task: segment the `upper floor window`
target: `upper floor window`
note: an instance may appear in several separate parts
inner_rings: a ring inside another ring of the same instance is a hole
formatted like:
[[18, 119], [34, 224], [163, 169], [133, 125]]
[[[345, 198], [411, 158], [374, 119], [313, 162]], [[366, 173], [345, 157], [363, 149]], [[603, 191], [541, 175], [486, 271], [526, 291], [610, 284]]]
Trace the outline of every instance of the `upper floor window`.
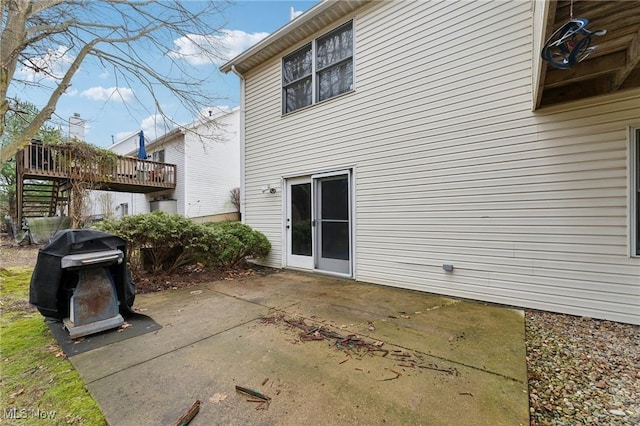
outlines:
[[353, 27], [352, 22], [348, 22], [297, 50], [283, 59], [282, 71], [283, 81], [283, 112], [288, 113], [320, 101], [325, 100], [343, 93], [353, 90]]
[[316, 45], [317, 100], [320, 101], [333, 97], [353, 89], [353, 46], [352, 23], [349, 23], [318, 39]]
[[313, 97], [312, 92], [312, 54], [311, 43], [283, 59], [283, 84], [284, 112], [287, 113], [312, 104]]

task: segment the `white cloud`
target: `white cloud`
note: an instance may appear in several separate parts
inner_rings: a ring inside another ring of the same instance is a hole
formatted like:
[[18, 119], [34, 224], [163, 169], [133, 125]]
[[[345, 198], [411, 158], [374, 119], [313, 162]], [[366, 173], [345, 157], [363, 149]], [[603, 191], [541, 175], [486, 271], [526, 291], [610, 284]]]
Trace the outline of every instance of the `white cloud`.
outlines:
[[60, 45], [57, 49], [50, 49], [44, 54], [32, 57], [28, 59], [22, 60], [22, 66], [18, 71], [19, 76], [29, 81], [34, 81], [38, 79], [57, 80], [62, 79], [64, 75], [67, 71], [75, 58], [69, 51], [68, 47]]
[[164, 117], [160, 114], [154, 114], [147, 117], [141, 121], [140, 126], [144, 133], [146, 141], [149, 141], [163, 135], [171, 130], [175, 127], [175, 124], [169, 122], [167, 118]]
[[103, 72], [99, 74], [99, 78], [102, 80], [107, 79], [110, 75], [108, 71], [106, 70], [103, 71]]
[[77, 89], [73, 88], [71, 89], [67, 89], [64, 93], [64, 95], [72, 97], [78, 96], [79, 93]]
[[99, 86], [84, 90], [79, 95], [91, 100], [104, 101], [114, 101], [126, 103], [130, 101], [134, 98], [134, 91], [129, 88], [122, 88], [114, 87], [106, 88]]
[[168, 55], [174, 58], [183, 59], [193, 65], [213, 64], [217, 65], [221, 65], [231, 59], [269, 35], [267, 32], [249, 33], [239, 30], [221, 30], [222, 35], [205, 36], [201, 35], [193, 35], [181, 37], [173, 41], [175, 49]]
[[303, 11], [294, 11], [293, 14], [293, 18], [296, 18], [302, 14], [303, 14]]
[[113, 136], [115, 142], [123, 142], [126, 140], [128, 144], [133, 143], [137, 147], [139, 135], [138, 134], [141, 129], [144, 133], [146, 144], [152, 141], [174, 129], [176, 125], [160, 114], [153, 114], [146, 117], [140, 122], [139, 129], [120, 132], [115, 133]]

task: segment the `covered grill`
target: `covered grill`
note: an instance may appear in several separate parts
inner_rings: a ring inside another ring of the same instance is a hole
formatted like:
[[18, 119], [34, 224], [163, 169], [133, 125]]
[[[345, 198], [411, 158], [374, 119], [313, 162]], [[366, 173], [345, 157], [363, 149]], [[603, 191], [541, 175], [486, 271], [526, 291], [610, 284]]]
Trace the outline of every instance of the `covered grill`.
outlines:
[[37, 263], [31, 279], [30, 292], [30, 303], [37, 307], [42, 315], [63, 321], [72, 338], [78, 337], [121, 326], [124, 316], [130, 315], [135, 296], [135, 288], [126, 265], [126, 242], [117, 236], [93, 230], [66, 230], [58, 233], [39, 251]]

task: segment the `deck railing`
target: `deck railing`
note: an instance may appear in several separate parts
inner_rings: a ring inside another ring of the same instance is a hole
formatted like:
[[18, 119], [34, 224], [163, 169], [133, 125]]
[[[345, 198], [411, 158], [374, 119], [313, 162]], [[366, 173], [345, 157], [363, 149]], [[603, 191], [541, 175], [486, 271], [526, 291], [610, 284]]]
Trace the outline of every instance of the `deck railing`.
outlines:
[[80, 161], [74, 158], [73, 150], [68, 147], [63, 147], [32, 142], [22, 150], [17, 153], [16, 158], [18, 169], [23, 176], [33, 178], [74, 179], [89, 180], [98, 183], [115, 183], [158, 187], [165, 188], [175, 188], [176, 182], [176, 165], [140, 159], [134, 157], [118, 156], [111, 161], [107, 161], [103, 164]]

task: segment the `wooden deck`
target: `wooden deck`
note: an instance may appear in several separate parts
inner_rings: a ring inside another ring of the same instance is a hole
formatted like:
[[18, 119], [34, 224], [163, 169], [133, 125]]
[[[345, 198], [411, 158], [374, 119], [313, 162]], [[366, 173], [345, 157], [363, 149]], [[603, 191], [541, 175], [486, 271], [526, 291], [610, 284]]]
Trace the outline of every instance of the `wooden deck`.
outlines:
[[64, 215], [68, 214], [71, 191], [74, 182], [91, 182], [91, 190], [104, 190], [133, 193], [147, 193], [175, 189], [176, 185], [176, 165], [139, 159], [134, 157], [116, 156], [105, 164], [89, 164], [85, 161], [77, 161], [69, 148], [33, 142], [16, 154], [16, 198], [17, 204], [16, 223], [21, 224], [24, 217], [34, 217]]
[[56, 181], [66, 181], [79, 180], [90, 181], [95, 184], [93, 189], [108, 190], [121, 192], [148, 193], [168, 189], [176, 189], [176, 165], [123, 156], [119, 156], [109, 165], [87, 164], [80, 165], [74, 159], [70, 150], [60, 147], [32, 143], [16, 154], [17, 179], [24, 181], [26, 179], [38, 179]]

